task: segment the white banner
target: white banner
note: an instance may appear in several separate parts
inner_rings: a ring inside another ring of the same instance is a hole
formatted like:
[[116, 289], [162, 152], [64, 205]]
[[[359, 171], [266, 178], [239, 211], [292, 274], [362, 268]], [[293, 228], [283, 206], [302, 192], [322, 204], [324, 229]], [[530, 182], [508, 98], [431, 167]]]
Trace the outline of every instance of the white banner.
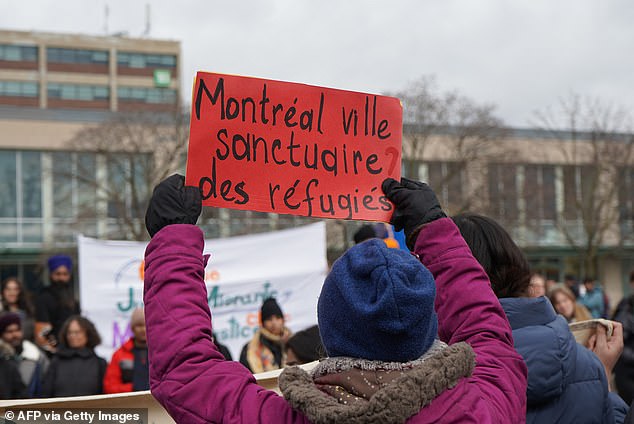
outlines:
[[[205, 278], [208, 292], [208, 302], [212, 312], [213, 328], [218, 340], [229, 348], [234, 360], [239, 360], [240, 349], [252, 336], [259, 326], [258, 313], [263, 300], [268, 297], [276, 297], [285, 315], [287, 326], [295, 332], [316, 324], [316, 303], [327, 271], [325, 223], [317, 223], [298, 228], [275, 232], [205, 241], [205, 252], [212, 255], [207, 265]], [[96, 349], [98, 354], [109, 361], [113, 352], [131, 335], [129, 321], [132, 310], [142, 304], [143, 284], [143, 259], [147, 242], [106, 241], [78, 236], [80, 298], [82, 313], [94, 323], [102, 338], [102, 344]]]

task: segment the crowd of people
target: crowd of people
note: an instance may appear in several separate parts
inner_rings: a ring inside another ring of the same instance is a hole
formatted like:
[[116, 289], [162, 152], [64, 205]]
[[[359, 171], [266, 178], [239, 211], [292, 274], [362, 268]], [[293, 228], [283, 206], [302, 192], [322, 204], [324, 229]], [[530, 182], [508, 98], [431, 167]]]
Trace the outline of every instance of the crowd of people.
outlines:
[[[404, 234], [409, 253], [370, 226], [362, 226], [353, 239], [355, 244], [332, 265], [318, 300], [318, 325], [293, 333], [287, 326], [281, 305], [273, 298], [266, 299], [260, 307], [260, 326], [235, 360], [214, 335], [204, 282], [203, 233], [195, 224], [202, 208], [199, 190], [184, 186], [184, 177], [172, 176], [156, 187], [146, 215], [146, 225], [152, 239], [146, 251], [144, 309], [134, 310], [129, 324], [134, 335], [115, 352], [109, 362], [94, 354], [100, 338], [92, 323], [81, 315], [69, 284], [72, 265], [68, 257], [56, 256], [49, 259], [50, 284], [32, 305], [17, 278], [2, 281], [2, 307], [0, 314], [0, 376], [2, 397], [51, 397], [134, 391], [149, 389], [178, 423], [229, 422], [453, 422], [612, 423], [633, 422], [628, 410], [634, 396], [634, 294], [627, 296], [612, 311], [606, 295], [596, 280], [587, 277], [581, 284], [570, 274], [561, 284], [532, 272], [524, 254], [501, 225], [487, 217], [470, 213], [447, 217], [430, 187], [417, 181], [387, 179], [381, 189], [395, 207], [391, 223]], [[613, 319], [611, 335], [602, 324], [584, 346], [576, 342], [568, 324], [596, 318]], [[279, 381], [282, 397], [257, 385], [252, 374], [283, 368]], [[293, 366], [318, 360], [317, 365], [309, 372]], [[634, 293], [634, 270], [629, 279]]]

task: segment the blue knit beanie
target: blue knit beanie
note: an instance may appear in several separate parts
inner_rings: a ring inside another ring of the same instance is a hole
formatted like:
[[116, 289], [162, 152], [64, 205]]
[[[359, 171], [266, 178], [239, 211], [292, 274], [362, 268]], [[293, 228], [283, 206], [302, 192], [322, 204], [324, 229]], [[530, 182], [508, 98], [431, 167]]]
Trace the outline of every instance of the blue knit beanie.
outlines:
[[429, 349], [437, 336], [437, 318], [434, 308], [435, 282], [431, 273], [410, 253], [399, 249], [389, 249], [381, 239], [370, 239], [351, 248], [335, 262], [323, 285], [318, 303], [318, 320], [321, 337], [328, 356], [332, 357], [341, 356], [393, 362], [405, 362], [419, 358]]
[[53, 255], [48, 260], [48, 264], [49, 272], [53, 272], [61, 266], [65, 266], [69, 272], [72, 272], [72, 260], [69, 256], [65, 255]]

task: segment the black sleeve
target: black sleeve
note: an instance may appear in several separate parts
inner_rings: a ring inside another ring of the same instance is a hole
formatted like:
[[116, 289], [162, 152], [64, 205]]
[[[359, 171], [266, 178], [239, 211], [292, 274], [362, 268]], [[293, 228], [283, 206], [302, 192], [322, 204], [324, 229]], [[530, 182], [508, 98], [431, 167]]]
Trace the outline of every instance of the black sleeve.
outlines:
[[240, 359], [239, 362], [252, 372], [247, 359], [247, 353], [249, 342], [247, 342], [243, 347], [240, 355]]
[[232, 361], [232, 357], [230, 352], [228, 348], [225, 345], [217, 343], [216, 345], [217, 345], [218, 350], [222, 353], [226, 360], [231, 361]]
[[42, 392], [41, 390], [42, 397], [47, 398], [54, 397], [54, 384], [56, 376], [58, 364], [58, 360], [54, 357], [49, 364], [48, 369], [43, 379], [42, 388]]
[[26, 387], [23, 382], [17, 367], [11, 362], [9, 370], [11, 382], [10, 383], [12, 388], [11, 399], [22, 399], [27, 398], [27, 392]]
[[51, 323], [50, 310], [50, 306], [51, 300], [49, 294], [45, 292], [39, 294], [36, 299], [35, 306], [36, 307], [35, 314], [35, 318], [37, 322], [42, 322]]
[[103, 385], [105, 374], [105, 373], [107, 366], [107, 361], [99, 356], [99, 382], [98, 386], [99, 390], [99, 394], [103, 394], [104, 392]]

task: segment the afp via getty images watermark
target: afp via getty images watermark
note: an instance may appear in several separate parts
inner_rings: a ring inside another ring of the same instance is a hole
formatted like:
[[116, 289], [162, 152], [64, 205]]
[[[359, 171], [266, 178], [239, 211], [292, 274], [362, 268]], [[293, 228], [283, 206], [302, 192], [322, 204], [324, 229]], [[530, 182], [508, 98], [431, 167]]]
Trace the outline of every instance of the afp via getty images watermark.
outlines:
[[69, 424], [149, 424], [148, 415], [148, 410], [139, 408], [114, 409], [110, 408], [92, 409], [50, 408], [51, 409], [33, 408], [11, 408], [5, 410], [4, 414], [0, 414], [3, 418], [0, 422], [0, 424]]

